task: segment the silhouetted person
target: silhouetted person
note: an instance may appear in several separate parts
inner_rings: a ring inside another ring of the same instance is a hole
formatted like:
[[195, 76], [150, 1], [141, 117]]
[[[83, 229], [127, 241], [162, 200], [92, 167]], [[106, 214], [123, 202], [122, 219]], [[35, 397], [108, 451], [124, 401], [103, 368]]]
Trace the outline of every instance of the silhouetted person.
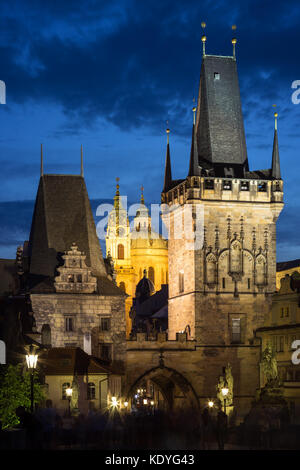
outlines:
[[31, 449], [35, 448], [35, 439], [38, 426], [37, 422], [33, 414], [32, 414], [25, 410], [24, 406], [19, 406], [16, 410], [16, 414], [19, 419], [20, 423], [19, 423], [18, 427], [25, 430], [26, 434], [26, 448]]
[[219, 450], [224, 450], [224, 446], [227, 429], [227, 417], [226, 413], [223, 412], [221, 408], [220, 408], [217, 415], [216, 432], [217, 430], [217, 438]]

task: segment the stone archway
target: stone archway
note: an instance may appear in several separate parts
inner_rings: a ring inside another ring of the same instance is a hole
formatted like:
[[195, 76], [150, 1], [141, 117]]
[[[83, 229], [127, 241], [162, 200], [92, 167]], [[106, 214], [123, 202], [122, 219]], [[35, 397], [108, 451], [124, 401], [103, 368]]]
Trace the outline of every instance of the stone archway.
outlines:
[[128, 399], [131, 399], [134, 395], [140, 384], [149, 381], [153, 382], [157, 386], [165, 400], [166, 405], [168, 409], [181, 408], [194, 408], [199, 409], [199, 403], [198, 398], [194, 389], [188, 380], [179, 372], [172, 368], [158, 366], [147, 371], [138, 377], [127, 390], [128, 390], [126, 395]]

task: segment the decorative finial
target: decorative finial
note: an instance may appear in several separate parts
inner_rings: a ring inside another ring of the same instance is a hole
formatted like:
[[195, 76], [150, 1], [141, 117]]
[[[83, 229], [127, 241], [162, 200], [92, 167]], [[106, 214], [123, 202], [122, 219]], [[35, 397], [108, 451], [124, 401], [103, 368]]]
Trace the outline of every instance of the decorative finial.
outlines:
[[[275, 126], [275, 130], [277, 130], [277, 122], [278, 114], [276, 110], [275, 111], [274, 116], [275, 120], [274, 125]], [[275, 109], [277, 105], [275, 104], [273, 104], [273, 106]]]
[[204, 30], [206, 26], [206, 24], [207, 23], [203, 22], [202, 21], [201, 26], [203, 30], [203, 34], [201, 38], [201, 40], [203, 44], [203, 56], [205, 56], [205, 44], [207, 39], [204, 33]]
[[143, 192], [144, 190], [143, 184], [141, 187], [141, 204], [145, 205], [144, 196]]
[[167, 126], [166, 132], [167, 134], [167, 143], [169, 146], [169, 138], [170, 130], [168, 126], [169, 122], [167, 121], [166, 120]]
[[43, 176], [43, 144], [41, 144], [41, 163], [40, 172], [40, 176]]
[[[231, 39], [233, 40], [231, 41], [233, 46], [233, 57], [236, 58], [236, 46], [237, 40], [235, 37]], [[235, 31], [237, 27], [235, 26], [237, 25], [232, 25], [232, 30]]]
[[119, 195], [119, 184], [120, 178], [118, 177], [116, 177], [116, 184], [117, 182], [116, 187], [116, 195]]
[[81, 174], [82, 178], [84, 176], [83, 163], [83, 147], [81, 144]]
[[196, 109], [197, 109], [195, 105], [195, 98], [193, 98], [194, 105], [192, 109], [193, 113], [193, 123], [195, 126], [196, 118]]

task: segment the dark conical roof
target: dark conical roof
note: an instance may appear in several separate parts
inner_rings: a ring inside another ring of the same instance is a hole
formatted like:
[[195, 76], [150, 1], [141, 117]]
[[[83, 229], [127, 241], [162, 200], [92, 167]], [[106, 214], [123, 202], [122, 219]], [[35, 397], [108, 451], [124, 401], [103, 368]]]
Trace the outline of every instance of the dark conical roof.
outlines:
[[189, 171], [188, 176], [200, 176], [201, 174], [201, 170], [199, 166], [198, 155], [198, 151], [197, 138], [195, 130], [195, 126], [193, 123], [192, 138], [191, 151], [190, 156], [190, 160]]
[[172, 182], [171, 162], [170, 157], [170, 146], [168, 142], [167, 147], [166, 157], [165, 168], [164, 185], [163, 192], [169, 191], [167, 190], [170, 189]]
[[272, 165], [271, 176], [276, 179], [281, 179], [280, 163], [279, 156], [278, 137], [277, 129], [275, 129], [274, 134], [273, 148], [272, 159]]
[[222, 176], [222, 168], [227, 166], [233, 168], [236, 173], [240, 173], [248, 169], [247, 152], [241, 104], [236, 59], [232, 57], [215, 56], [205, 55], [203, 58], [200, 79], [196, 121], [196, 128], [199, 158], [199, 164], [204, 167], [207, 162]]
[[42, 175], [40, 180], [35, 205], [29, 243], [30, 275], [53, 277], [61, 255], [71, 247], [72, 243], [76, 243], [80, 251], [85, 253], [87, 266], [91, 266], [93, 275], [107, 277], [106, 271], [91, 209], [84, 178], [80, 176], [66, 175]]
[[151, 280], [147, 277], [146, 270], [144, 270], [144, 274], [143, 278], [139, 281], [136, 287], [135, 297], [138, 299], [140, 303], [144, 301], [151, 296], [151, 295], [155, 293], [155, 289], [154, 285]]

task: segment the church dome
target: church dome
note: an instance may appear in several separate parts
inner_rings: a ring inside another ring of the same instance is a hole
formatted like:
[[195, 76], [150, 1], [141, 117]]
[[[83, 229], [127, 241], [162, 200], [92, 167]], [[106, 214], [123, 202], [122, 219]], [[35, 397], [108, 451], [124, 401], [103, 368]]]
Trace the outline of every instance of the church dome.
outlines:
[[144, 276], [138, 283], [136, 287], [136, 290], [135, 295], [137, 299], [141, 302], [142, 302], [148, 298], [153, 294], [155, 293], [155, 289], [154, 285], [150, 279], [147, 276], [146, 270], [144, 270]]

